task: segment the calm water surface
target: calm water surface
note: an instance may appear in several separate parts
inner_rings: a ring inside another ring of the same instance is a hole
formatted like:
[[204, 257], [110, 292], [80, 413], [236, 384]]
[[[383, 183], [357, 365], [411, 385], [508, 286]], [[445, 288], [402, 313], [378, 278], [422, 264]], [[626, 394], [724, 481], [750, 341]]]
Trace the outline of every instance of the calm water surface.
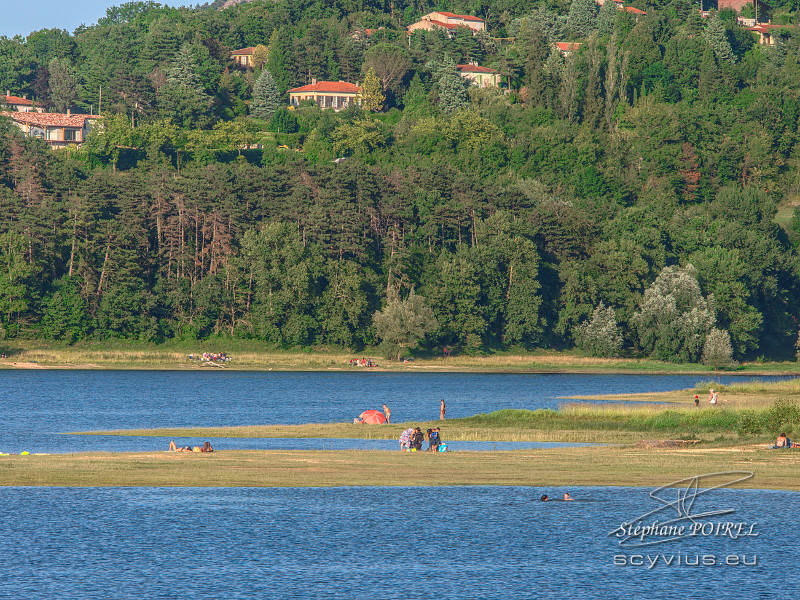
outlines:
[[[328, 422], [352, 422], [353, 417], [370, 408], [380, 409], [383, 402], [391, 406], [393, 421], [429, 420], [438, 418], [439, 400], [446, 399], [448, 418], [462, 417], [505, 408], [555, 408], [571, 395], [663, 391], [690, 388], [709, 376], [524, 374], [394, 373], [235, 372], [95, 371], [68, 370], [16, 371], [0, 371], [0, 452], [70, 452], [90, 450], [149, 450], [166, 448], [166, 441], [159, 438], [129, 438], [61, 435], [75, 431], [170, 427], [191, 427]], [[312, 441], [216, 440], [229, 448], [248, 448], [307, 447]], [[730, 376], [720, 378], [723, 383], [753, 378]], [[331, 446], [345, 442], [325, 441]]]
[[[204, 598], [229, 600], [267, 598], [373, 599], [564, 599], [711, 598], [721, 600], [791, 597], [799, 563], [792, 538], [800, 513], [799, 494], [768, 491], [721, 490], [704, 508], [736, 510], [731, 520], [755, 523], [759, 536], [733, 540], [721, 537], [681, 540], [642, 549], [622, 549], [609, 531], [654, 507], [644, 488], [569, 487], [573, 496], [587, 501], [542, 503], [534, 500], [542, 493], [561, 494], [565, 490], [534, 487], [354, 488], [140, 489], [0, 488], [0, 557], [0, 599], [75, 600]], [[757, 565], [671, 566], [614, 566], [615, 555], [680, 557], [713, 556], [718, 562], [737, 555]]]

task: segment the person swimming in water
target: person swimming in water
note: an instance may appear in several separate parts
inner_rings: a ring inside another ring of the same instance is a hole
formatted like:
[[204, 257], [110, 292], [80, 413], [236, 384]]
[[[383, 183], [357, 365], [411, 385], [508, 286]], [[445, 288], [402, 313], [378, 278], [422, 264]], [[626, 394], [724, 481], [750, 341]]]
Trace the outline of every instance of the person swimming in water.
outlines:
[[563, 500], [566, 501], [570, 501], [575, 499], [573, 498], [572, 498], [568, 492], [565, 492], [564, 495]]
[[541, 496], [541, 500], [542, 502], [547, 501], [549, 500], [549, 496], [545, 494]]

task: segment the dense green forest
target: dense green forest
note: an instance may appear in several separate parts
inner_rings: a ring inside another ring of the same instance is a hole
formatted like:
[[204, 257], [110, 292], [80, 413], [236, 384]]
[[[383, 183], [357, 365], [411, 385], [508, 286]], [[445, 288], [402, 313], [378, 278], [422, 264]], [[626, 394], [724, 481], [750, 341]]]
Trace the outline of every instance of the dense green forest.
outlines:
[[[441, 0], [438, 4], [343, 0], [259, 0], [220, 10], [218, 4], [182, 10], [147, 2], [114, 7], [97, 24], [74, 31], [40, 30], [24, 38], [0, 38], [0, 89], [30, 96], [53, 110], [71, 108], [104, 115], [104, 123], [81, 148], [53, 151], [0, 118], [0, 322], [3, 336], [77, 341], [89, 339], [186, 340], [223, 336], [261, 340], [273, 347], [341, 346], [357, 349], [383, 341], [394, 350], [415, 345], [474, 353], [504, 349], [577, 347], [598, 355], [630, 353], [684, 362], [794, 356], [800, 317], [800, 218], [785, 213], [800, 199], [800, 34], [792, 28], [775, 30], [776, 45], [764, 46], [726, 10], [701, 19], [696, 3], [634, 0], [643, 17], [590, 1]], [[307, 103], [288, 111], [286, 90], [315, 79], [364, 82], [365, 104], [335, 114]], [[433, 9], [476, 15], [487, 20], [487, 32], [416, 32], [408, 38], [406, 26]], [[504, 89], [469, 88], [454, 68], [470, 60], [502, 72]], [[238, 68], [230, 59], [231, 49], [261, 46], [255, 71]], [[771, 4], [773, 22], [793, 23], [796, 2]], [[566, 57], [553, 44], [563, 40], [582, 44]], [[367, 81], [379, 81], [367, 105]]]

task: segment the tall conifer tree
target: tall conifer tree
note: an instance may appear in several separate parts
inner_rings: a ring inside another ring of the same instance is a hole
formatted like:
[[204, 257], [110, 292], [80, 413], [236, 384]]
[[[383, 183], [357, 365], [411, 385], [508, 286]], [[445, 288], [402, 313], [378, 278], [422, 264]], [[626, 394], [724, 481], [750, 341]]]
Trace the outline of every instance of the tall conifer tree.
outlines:
[[281, 104], [279, 90], [272, 75], [268, 70], [263, 70], [257, 80], [253, 90], [253, 96], [251, 108], [251, 115], [264, 119], [269, 119], [280, 108]]

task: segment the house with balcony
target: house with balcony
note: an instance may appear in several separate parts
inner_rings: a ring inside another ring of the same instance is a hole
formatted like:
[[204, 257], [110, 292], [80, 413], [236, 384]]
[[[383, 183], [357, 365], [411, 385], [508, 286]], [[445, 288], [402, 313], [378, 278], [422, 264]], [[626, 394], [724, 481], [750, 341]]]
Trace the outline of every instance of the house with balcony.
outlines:
[[253, 53], [256, 47], [249, 47], [232, 51], [230, 55], [231, 59], [243, 68], [253, 69]]
[[357, 84], [341, 81], [334, 82], [330, 81], [318, 81], [311, 79], [313, 83], [288, 90], [291, 107], [297, 107], [302, 100], [313, 100], [321, 109], [331, 109], [335, 111], [343, 110], [353, 103], [358, 103], [358, 98], [361, 92], [361, 87]]
[[71, 146], [77, 146], [83, 143], [92, 127], [102, 117], [94, 115], [64, 113], [47, 113], [30, 111], [26, 112], [18, 111], [1, 111], [0, 116], [8, 118], [28, 136], [42, 139], [55, 149]]

